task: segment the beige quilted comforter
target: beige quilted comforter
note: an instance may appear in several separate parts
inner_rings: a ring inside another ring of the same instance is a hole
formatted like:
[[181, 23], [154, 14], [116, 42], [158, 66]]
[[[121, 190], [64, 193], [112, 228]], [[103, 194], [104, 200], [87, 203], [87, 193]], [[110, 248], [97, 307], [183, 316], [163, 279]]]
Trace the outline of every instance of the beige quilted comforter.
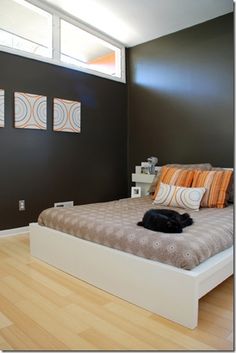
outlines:
[[[40, 225], [55, 229], [68, 234], [109, 247], [124, 251], [138, 256], [157, 261], [177, 267], [190, 270], [215, 254], [224, 250], [232, 245], [233, 241], [233, 205], [229, 206], [223, 209], [207, 208], [196, 211], [189, 212], [194, 220], [194, 225], [184, 228], [183, 233], [177, 234], [169, 234], [151, 231], [135, 225], [142, 217], [146, 210], [159, 207], [152, 204], [152, 199], [148, 196], [140, 198], [126, 199], [109, 202], [76, 206], [72, 208], [52, 208], [44, 210], [40, 215], [38, 221]], [[185, 210], [174, 208], [182, 214]]]

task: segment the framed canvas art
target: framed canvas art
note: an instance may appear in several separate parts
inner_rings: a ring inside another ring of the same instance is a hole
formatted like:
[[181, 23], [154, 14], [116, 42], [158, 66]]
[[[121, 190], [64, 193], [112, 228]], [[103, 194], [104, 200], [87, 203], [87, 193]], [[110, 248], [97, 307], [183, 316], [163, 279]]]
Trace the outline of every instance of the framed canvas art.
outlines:
[[77, 101], [72, 101], [59, 98], [54, 98], [53, 111], [53, 130], [55, 131], [68, 132], [80, 133], [81, 131], [81, 103]]
[[33, 129], [37, 129], [46, 130], [47, 126], [47, 98], [44, 96], [27, 93], [15, 92], [14, 96], [15, 100], [15, 119], [14, 124], [15, 128]]
[[131, 198], [134, 198], [141, 197], [141, 187], [133, 186], [135, 187], [131, 187]]

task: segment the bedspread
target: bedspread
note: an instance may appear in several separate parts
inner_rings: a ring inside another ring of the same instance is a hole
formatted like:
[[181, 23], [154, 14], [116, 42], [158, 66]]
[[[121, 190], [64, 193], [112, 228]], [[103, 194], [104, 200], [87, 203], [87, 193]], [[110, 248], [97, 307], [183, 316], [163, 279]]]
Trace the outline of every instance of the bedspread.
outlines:
[[[148, 209], [155, 208], [166, 208], [153, 205], [150, 196], [140, 198], [131, 198], [108, 202], [75, 206], [71, 208], [52, 208], [44, 210], [40, 215], [38, 221], [39, 225], [45, 226], [80, 238], [123, 251], [145, 258], [157, 261], [177, 267], [190, 270], [217, 253], [229, 248], [233, 243], [233, 207], [232, 205], [222, 209], [210, 208], [203, 208], [198, 211], [188, 211], [194, 221], [194, 224], [183, 229], [183, 233], [175, 234], [170, 234], [151, 231], [135, 225], [141, 220], [144, 214]], [[185, 213], [186, 210], [175, 208], [179, 213]]]

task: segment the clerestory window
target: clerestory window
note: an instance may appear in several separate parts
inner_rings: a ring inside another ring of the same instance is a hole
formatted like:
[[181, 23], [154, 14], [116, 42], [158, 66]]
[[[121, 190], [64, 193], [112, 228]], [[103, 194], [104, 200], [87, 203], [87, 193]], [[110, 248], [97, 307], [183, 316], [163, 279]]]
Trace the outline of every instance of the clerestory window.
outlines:
[[125, 50], [123, 46], [110, 39], [62, 13], [46, 5], [38, 4], [38, 0], [25, 1], [27, 0], [1, 0], [0, 23], [0, 50], [5, 51], [67, 67], [120, 81], [125, 82]]

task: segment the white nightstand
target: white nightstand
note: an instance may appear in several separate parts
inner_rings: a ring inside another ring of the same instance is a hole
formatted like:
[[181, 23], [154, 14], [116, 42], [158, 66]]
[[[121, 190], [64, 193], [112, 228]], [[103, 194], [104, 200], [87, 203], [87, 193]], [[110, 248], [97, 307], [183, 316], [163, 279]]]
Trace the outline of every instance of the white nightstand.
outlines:
[[148, 191], [153, 180], [155, 176], [156, 175], [144, 174], [133, 173], [132, 176], [132, 182], [135, 182], [135, 186], [140, 187], [141, 187], [141, 196], [144, 196], [148, 194]]
[[[132, 182], [134, 182], [136, 187], [141, 187], [141, 196], [143, 196], [148, 195], [148, 191], [156, 175], [152, 174], [150, 174], [138, 173], [137, 171], [141, 169], [142, 168], [138, 166], [135, 168], [137, 173], [132, 173]], [[161, 169], [161, 167], [156, 167], [157, 170]]]

